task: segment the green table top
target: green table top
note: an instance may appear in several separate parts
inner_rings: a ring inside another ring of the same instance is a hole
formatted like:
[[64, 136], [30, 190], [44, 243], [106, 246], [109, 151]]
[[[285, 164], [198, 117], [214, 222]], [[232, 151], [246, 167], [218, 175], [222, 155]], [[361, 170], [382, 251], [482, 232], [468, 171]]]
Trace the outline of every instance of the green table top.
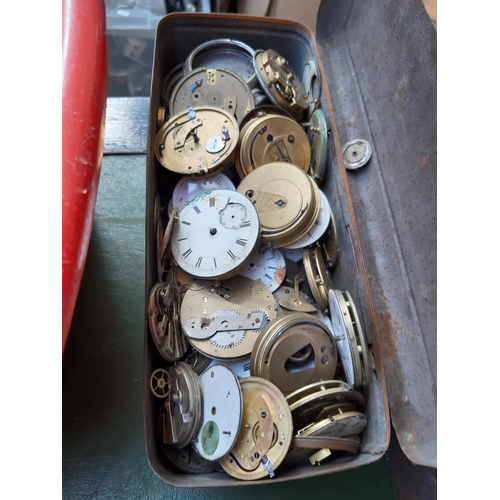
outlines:
[[146, 155], [119, 155], [103, 157], [98, 197], [92, 234], [84, 273], [63, 364], [63, 499], [151, 499], [162, 498], [191, 499], [197, 498], [228, 499], [238, 495], [239, 500], [271, 498], [316, 498], [392, 500], [394, 496], [386, 458], [356, 470], [281, 484], [252, 485], [244, 487], [203, 489], [199, 488], [175, 488], [166, 484], [153, 473], [147, 461], [144, 442], [142, 407], [142, 389], [145, 245], [145, 199]]

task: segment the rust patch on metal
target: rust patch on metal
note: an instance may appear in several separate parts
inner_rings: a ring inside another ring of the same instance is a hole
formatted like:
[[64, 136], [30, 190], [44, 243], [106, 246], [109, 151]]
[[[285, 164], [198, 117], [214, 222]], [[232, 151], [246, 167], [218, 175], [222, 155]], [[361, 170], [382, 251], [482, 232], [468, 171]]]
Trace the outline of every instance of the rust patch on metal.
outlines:
[[420, 163], [421, 168], [424, 168], [428, 166], [429, 160], [429, 155], [425, 155], [427, 156], [423, 157]]
[[284, 281], [286, 274], [286, 267], [280, 267], [282, 268], [278, 268], [274, 273], [274, 277], [277, 283], [280, 284]]
[[397, 353], [396, 342], [402, 326], [397, 321], [393, 319], [390, 313], [385, 314], [379, 313], [375, 316], [377, 317], [378, 333], [381, 343], [381, 347], [385, 355], [391, 359], [397, 359]]

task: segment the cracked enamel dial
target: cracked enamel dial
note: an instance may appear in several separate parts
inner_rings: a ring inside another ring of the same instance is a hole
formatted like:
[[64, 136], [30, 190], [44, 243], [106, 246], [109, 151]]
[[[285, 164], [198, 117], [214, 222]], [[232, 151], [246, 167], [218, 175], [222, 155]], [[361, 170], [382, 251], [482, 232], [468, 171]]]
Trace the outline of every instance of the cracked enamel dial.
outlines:
[[239, 273], [240, 275], [245, 276], [254, 280], [259, 279], [267, 285], [271, 292], [273, 292], [278, 289], [285, 277], [286, 271], [285, 259], [279, 250], [262, 246], [252, 259], [245, 270]]
[[244, 196], [236, 192], [225, 190], [215, 190], [199, 196], [189, 203], [180, 213], [178, 223], [174, 225], [171, 239], [172, 253], [178, 265], [186, 272], [200, 278], [224, 278], [234, 275], [245, 265], [260, 241], [260, 226], [257, 212], [252, 203]]

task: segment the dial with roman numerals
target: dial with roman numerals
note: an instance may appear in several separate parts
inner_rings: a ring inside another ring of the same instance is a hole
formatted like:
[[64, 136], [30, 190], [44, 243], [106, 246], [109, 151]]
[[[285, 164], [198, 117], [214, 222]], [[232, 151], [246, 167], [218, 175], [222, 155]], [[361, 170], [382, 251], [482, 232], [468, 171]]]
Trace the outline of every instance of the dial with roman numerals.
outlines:
[[179, 220], [174, 226], [171, 238], [172, 253], [177, 263], [184, 271], [197, 277], [218, 279], [230, 277], [238, 273], [241, 268], [245, 266], [260, 242], [260, 225], [257, 212], [252, 202], [238, 192], [226, 190], [213, 190], [200, 196], [189, 203], [179, 214]]

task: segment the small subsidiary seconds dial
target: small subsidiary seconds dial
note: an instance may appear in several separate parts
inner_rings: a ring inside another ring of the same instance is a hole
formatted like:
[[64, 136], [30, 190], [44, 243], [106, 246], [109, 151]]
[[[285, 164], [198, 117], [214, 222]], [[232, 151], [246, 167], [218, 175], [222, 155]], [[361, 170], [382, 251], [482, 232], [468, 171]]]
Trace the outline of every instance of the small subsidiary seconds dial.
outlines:
[[234, 191], [224, 190], [213, 190], [202, 195], [192, 201], [180, 212], [178, 221], [174, 226], [171, 239], [172, 253], [178, 265], [186, 272], [200, 278], [227, 278], [234, 275], [244, 266], [254, 250], [260, 242], [260, 226], [257, 211], [251, 202], [243, 195]]

